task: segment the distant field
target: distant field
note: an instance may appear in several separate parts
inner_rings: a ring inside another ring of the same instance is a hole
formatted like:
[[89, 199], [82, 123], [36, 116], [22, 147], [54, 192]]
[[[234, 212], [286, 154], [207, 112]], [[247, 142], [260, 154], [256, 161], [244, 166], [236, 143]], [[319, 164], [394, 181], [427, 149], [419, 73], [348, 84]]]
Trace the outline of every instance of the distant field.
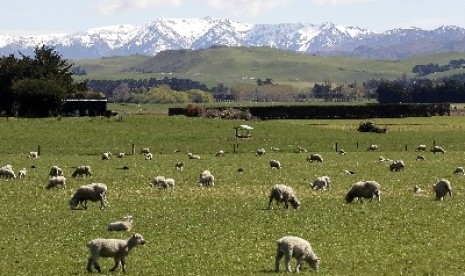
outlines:
[[[465, 176], [452, 174], [456, 166], [465, 166], [465, 146], [463, 142], [465, 116], [421, 118], [381, 119], [374, 121], [389, 129], [387, 134], [357, 133], [358, 120], [318, 120], [236, 121], [151, 115], [137, 115], [127, 112], [120, 123], [116, 118], [0, 119], [0, 165], [12, 164], [16, 170], [28, 168], [26, 179], [0, 180], [2, 187], [2, 207], [0, 211], [0, 224], [2, 256], [0, 266], [12, 268], [17, 275], [86, 275], [87, 242], [96, 237], [125, 238], [135, 232], [141, 233], [147, 241], [146, 245], [134, 249], [127, 261], [129, 275], [270, 275], [274, 266], [275, 241], [283, 235], [299, 235], [309, 240], [322, 261], [320, 275], [461, 275], [465, 268], [465, 234], [463, 227], [465, 192], [462, 185]], [[109, 188], [107, 210], [99, 211], [98, 204], [90, 203], [87, 211], [71, 211], [67, 203], [77, 187], [92, 182], [104, 182]], [[382, 184], [381, 202], [344, 204], [343, 197], [352, 183], [370, 178]], [[265, 210], [270, 186], [284, 182], [294, 188], [303, 206], [297, 210], [284, 210], [273, 205], [271, 210]], [[52, 164], [62, 167], [68, 180], [66, 189], [44, 190]], [[441, 178], [448, 178], [453, 184], [453, 195], [442, 202], [435, 201], [430, 186]], [[132, 233], [107, 233], [106, 224], [129, 214], [134, 216], [135, 224]], [[172, 192], [149, 188], [149, 179], [158, 174], [176, 179], [176, 187]], [[416, 161], [415, 146], [419, 144], [434, 145], [444, 146], [446, 154], [423, 153], [426, 161]], [[333, 181], [328, 191], [312, 191], [308, 184], [319, 175], [329, 175]], [[209, 169], [216, 177], [215, 187], [201, 189], [196, 182], [202, 169]], [[236, 141], [233, 127], [244, 123], [253, 126], [252, 139]], [[73, 167], [85, 164], [93, 166], [94, 175], [88, 179], [72, 179]], [[393, 173], [388, 170], [389, 163], [379, 163], [378, 157], [405, 160], [405, 171]], [[155, 158], [147, 162], [139, 153], [131, 156], [132, 144], [138, 150], [149, 146]], [[124, 150], [128, 155], [122, 159], [100, 160], [100, 153], [109, 150], [115, 154]], [[310, 152], [322, 153], [324, 163], [312, 164], [305, 160]], [[39, 145], [43, 156], [36, 160], [26, 159], [27, 152], [36, 150]], [[284, 167], [280, 170], [271, 170], [268, 164], [271, 159], [278, 159]], [[106, 275], [113, 263], [112, 259], [101, 259], [100, 263]], [[268, 151], [262, 158], [255, 156], [254, 151], [261, 146]], [[185, 164], [184, 171], [176, 171], [173, 164], [182, 160]], [[411, 188], [416, 184], [424, 188], [422, 193], [414, 195]], [[188, 160], [187, 152], [199, 154], [202, 160]], [[366, 151], [369, 144], [379, 144], [379, 152]], [[220, 148], [227, 152], [223, 158], [213, 156]], [[335, 143], [348, 153], [341, 155], [335, 152]], [[305, 147], [309, 153], [295, 153], [297, 146]], [[303, 273], [314, 274], [305, 263]], [[270, 146], [280, 147], [281, 152], [271, 152]], [[355, 175], [343, 175], [345, 169], [354, 171]], [[233, 154], [234, 143], [238, 152]], [[244, 173], [236, 172], [243, 167]]]

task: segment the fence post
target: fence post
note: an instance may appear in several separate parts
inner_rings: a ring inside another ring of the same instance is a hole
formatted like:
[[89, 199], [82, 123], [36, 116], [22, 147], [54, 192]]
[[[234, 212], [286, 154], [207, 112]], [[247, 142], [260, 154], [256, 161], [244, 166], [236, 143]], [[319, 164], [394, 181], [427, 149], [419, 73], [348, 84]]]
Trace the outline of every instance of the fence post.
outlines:
[[41, 147], [39, 144], [37, 150], [38, 156], [42, 155], [41, 154]]
[[336, 141], [335, 146], [335, 151], [338, 152], [338, 144]]
[[406, 143], [405, 147], [405, 151], [408, 151], [408, 145]]
[[357, 142], [356, 147], [357, 145], [357, 151], [359, 148], [359, 142]]
[[135, 144], [132, 144], [132, 155], [135, 155], [136, 151], [135, 146]]

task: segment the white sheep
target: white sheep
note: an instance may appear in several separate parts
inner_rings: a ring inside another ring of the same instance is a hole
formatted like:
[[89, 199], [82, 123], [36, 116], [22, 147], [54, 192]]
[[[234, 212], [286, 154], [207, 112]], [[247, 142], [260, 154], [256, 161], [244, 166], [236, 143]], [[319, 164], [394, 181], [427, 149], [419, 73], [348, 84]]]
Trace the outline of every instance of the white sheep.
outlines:
[[117, 157], [120, 158], [124, 158], [125, 156], [125, 152], [119, 152]]
[[275, 261], [275, 271], [279, 272], [280, 259], [281, 260], [283, 256], [285, 259], [285, 264], [287, 272], [292, 272], [290, 261], [294, 257], [297, 261], [295, 269], [295, 272], [300, 272], [302, 265], [303, 261], [307, 262], [310, 267], [317, 271], [321, 262], [320, 258], [315, 254], [311, 245], [308, 241], [299, 237], [291, 236], [285, 236], [277, 240], [277, 245]]
[[55, 177], [60, 175], [64, 175], [63, 169], [62, 169], [59, 167], [55, 165], [50, 168], [49, 176], [51, 177]]
[[459, 166], [459, 167], [456, 168], [453, 173], [456, 174], [465, 174], [465, 172], [464, 168]]
[[11, 165], [7, 165], [0, 168], [0, 178], [11, 178], [16, 179], [16, 175], [14, 171], [12, 166]]
[[190, 159], [198, 160], [202, 158], [198, 155], [195, 155], [191, 153], [188, 153], [189, 160]]
[[66, 180], [65, 176], [61, 175], [57, 176], [55, 176], [50, 179], [48, 184], [45, 188], [45, 189], [49, 189], [54, 188], [54, 187], [58, 189], [58, 185], [61, 185], [64, 190], [66, 187]]
[[150, 149], [147, 147], [141, 149], [141, 154], [145, 154], [150, 153]]
[[339, 154], [344, 155], [347, 153], [342, 149], [338, 151]]
[[215, 157], [223, 157], [224, 155], [224, 151], [223, 150], [219, 150], [219, 151], [215, 153]]
[[390, 164], [389, 168], [391, 172], [395, 172], [403, 170], [403, 169], [405, 166], [404, 162], [401, 160], [394, 160], [396, 161], [392, 161], [394, 162]]
[[300, 153], [307, 153], [308, 152], [307, 149], [306, 149], [301, 146], [297, 146], [297, 151]]
[[434, 154], [438, 153], [442, 153], [445, 154], [445, 150], [440, 146], [433, 146], [430, 151], [434, 153]]
[[174, 189], [175, 185], [175, 180], [172, 178], [165, 178], [164, 180], [160, 181], [158, 188], [161, 189]]
[[266, 154], [266, 150], [264, 148], [260, 148], [256, 150], [255, 155], [258, 156], [262, 156]]
[[18, 171], [18, 176], [20, 179], [26, 177], [27, 172], [26, 168], [22, 168], [22, 169]]
[[418, 161], [422, 161], [426, 160], [426, 157], [424, 155], [420, 154], [418, 156], [417, 154], [416, 160]]
[[159, 187], [164, 180], [165, 180], [165, 176], [164, 176], [158, 175], [160, 176], [156, 176], [151, 180], [149, 185], [153, 187]]
[[352, 186], [348, 192], [345, 197], [346, 202], [349, 203], [353, 201], [356, 197], [358, 202], [362, 202], [363, 197], [364, 198], [369, 198], [371, 202], [375, 196], [376, 198], [377, 196], [378, 201], [380, 201], [380, 189], [381, 187], [379, 183], [375, 181], [361, 181], [352, 185]]
[[269, 164], [270, 164], [271, 169], [275, 168], [277, 169], [281, 169], [282, 167], [280, 161], [276, 160], [270, 160]]
[[101, 159], [104, 160], [110, 160], [110, 159], [112, 155], [112, 153], [108, 151], [109, 152], [105, 152], [101, 154]]
[[296, 209], [300, 206], [300, 202], [295, 194], [294, 190], [290, 187], [283, 184], [277, 184], [272, 187], [270, 193], [268, 205], [267, 209], [271, 208], [272, 201], [275, 200], [278, 206], [278, 208], [280, 203], [284, 203], [286, 210], [289, 206], [290, 202], [292, 206], [295, 210]]
[[319, 154], [313, 153], [307, 157], [307, 161], [312, 162], [323, 162], [323, 159], [321, 155]]
[[35, 159], [39, 158], [39, 153], [36, 151], [32, 151], [28, 153], [28, 158], [31, 159]]
[[130, 231], [132, 227], [133, 223], [133, 217], [131, 216], [124, 216], [121, 221], [110, 222], [107, 227], [107, 231]]
[[279, 148], [271, 146], [271, 150], [275, 152], [279, 152], [281, 150]]
[[145, 153], [144, 156], [145, 160], [152, 160], [153, 158], [153, 154], [151, 153]]
[[369, 146], [367, 150], [369, 151], [373, 151], [378, 150], [379, 147], [377, 146], [379, 145], [373, 144]]
[[200, 186], [214, 186], [215, 177], [213, 176], [209, 170], [205, 170], [201, 172], [198, 182]]
[[443, 200], [446, 195], [449, 194], [449, 196], [452, 196], [452, 189], [450, 181], [446, 180], [447, 179], [442, 179], [435, 184], [433, 185], [433, 189], [436, 195], [436, 200]]
[[176, 170], [180, 170], [182, 171], [184, 167], [184, 163], [181, 161], [177, 161], [175, 164], [175, 166]]
[[121, 262], [123, 272], [126, 272], [126, 258], [129, 253], [132, 249], [138, 245], [145, 245], [145, 240], [141, 234], [135, 233], [129, 238], [125, 240], [119, 239], [95, 239], [88, 242], [87, 246], [89, 249], [90, 257], [89, 255], [87, 266], [87, 271], [92, 272], [94, 267], [101, 274], [101, 268], [97, 261], [98, 261], [99, 257], [109, 257], [114, 259], [115, 264], [109, 271], [114, 272]]
[[87, 201], [91, 201], [93, 202], [100, 201], [100, 209], [104, 209], [107, 203], [106, 201], [107, 187], [104, 183], [94, 183], [86, 185], [80, 186], [76, 191], [69, 202], [71, 209], [76, 209], [80, 204], [87, 211]]
[[329, 176], [320, 176], [315, 179], [312, 184], [312, 189], [317, 190], [322, 190], [329, 189], [331, 181]]
[[83, 166], [76, 167], [73, 173], [72, 172], [72, 177], [86, 176], [92, 176], [92, 171], [91, 166], [87, 165], [83, 165]]
[[425, 151], [426, 151], [427, 147], [426, 145], [422, 144], [421, 144], [417, 146], [415, 150], [416, 151], [420, 151], [418, 152]]

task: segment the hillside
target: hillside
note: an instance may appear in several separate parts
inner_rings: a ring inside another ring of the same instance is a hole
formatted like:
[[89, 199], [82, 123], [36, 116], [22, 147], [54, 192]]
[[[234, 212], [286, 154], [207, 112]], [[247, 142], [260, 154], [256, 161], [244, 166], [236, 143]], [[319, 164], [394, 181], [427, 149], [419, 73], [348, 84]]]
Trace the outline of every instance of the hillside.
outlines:
[[[411, 70], [414, 65], [432, 63], [444, 64], [454, 59], [464, 58], [464, 54], [459, 52], [444, 53], [433, 55], [414, 57], [397, 61], [365, 59], [356, 58], [307, 55], [294, 52], [261, 47], [213, 47], [208, 49], [198, 50], [171, 50], [162, 52], [154, 57], [143, 56], [139, 55], [132, 56], [82, 60], [74, 60], [74, 65], [83, 67], [87, 72], [87, 76], [77, 76], [76, 79], [123, 79], [127, 78], [138, 79], [154, 77], [159, 78], [169, 77], [188, 78], [200, 81], [208, 85], [255, 82], [258, 78], [264, 79], [271, 78], [274, 83], [289, 83], [299, 86], [327, 80], [336, 83], [349, 83], [356, 82], [360, 83], [373, 78], [394, 79], [406, 73], [407, 77], [413, 77]], [[457, 70], [444, 73], [440, 75], [453, 74], [464, 71]]]

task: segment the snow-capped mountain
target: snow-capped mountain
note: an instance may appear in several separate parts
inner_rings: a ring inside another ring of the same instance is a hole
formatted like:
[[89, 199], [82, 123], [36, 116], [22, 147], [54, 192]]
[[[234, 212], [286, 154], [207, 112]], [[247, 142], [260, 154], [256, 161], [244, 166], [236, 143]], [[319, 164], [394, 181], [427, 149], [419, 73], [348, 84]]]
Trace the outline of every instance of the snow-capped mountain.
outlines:
[[322, 55], [339, 55], [375, 58], [396, 59], [418, 54], [425, 54], [449, 51], [465, 51], [465, 29], [454, 26], [443, 26], [433, 30], [423, 30], [418, 28], [400, 29], [394, 29], [382, 33], [378, 33], [360, 28], [343, 26], [330, 23], [324, 23], [319, 25], [300, 23], [266, 24], [245, 24], [226, 19], [216, 19], [208, 17], [201, 19], [162, 18], [141, 26], [127, 25], [120, 25], [95, 28], [85, 31], [68, 34], [20, 37], [9, 35], [0, 35], [0, 55], [8, 55], [20, 52], [27, 55], [32, 54], [36, 46], [46, 45], [52, 47], [66, 59], [83, 58], [94, 58], [117, 55], [128, 55], [132, 54], [155, 55], [163, 50], [196, 49], [207, 48], [214, 45], [237, 46], [263, 46]]

